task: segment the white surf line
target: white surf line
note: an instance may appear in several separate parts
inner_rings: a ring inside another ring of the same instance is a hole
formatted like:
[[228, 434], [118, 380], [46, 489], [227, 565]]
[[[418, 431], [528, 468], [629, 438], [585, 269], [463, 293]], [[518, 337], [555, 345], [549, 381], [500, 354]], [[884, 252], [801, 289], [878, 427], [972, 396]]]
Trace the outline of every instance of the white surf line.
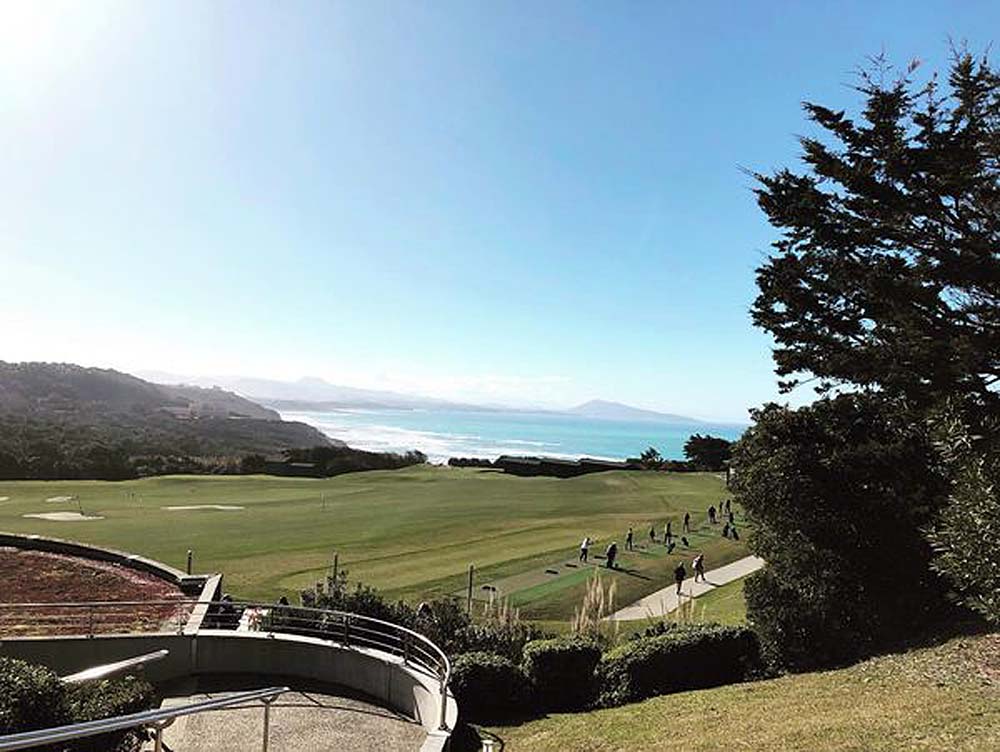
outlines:
[[[706, 572], [706, 582], [694, 582], [693, 576], [685, 579], [682, 585], [682, 598], [694, 598], [718, 587], [751, 574], [764, 566], [764, 560], [755, 556], [748, 556], [724, 566]], [[649, 617], [656, 618], [664, 616], [677, 608], [680, 604], [674, 583], [649, 595], [630, 605], [618, 610], [607, 618], [616, 621], [632, 621]]]

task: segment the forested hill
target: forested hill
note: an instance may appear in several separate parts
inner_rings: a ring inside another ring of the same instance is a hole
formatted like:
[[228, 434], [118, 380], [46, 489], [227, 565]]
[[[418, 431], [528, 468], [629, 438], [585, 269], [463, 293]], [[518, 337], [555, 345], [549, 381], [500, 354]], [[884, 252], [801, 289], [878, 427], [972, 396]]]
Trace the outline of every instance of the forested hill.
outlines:
[[0, 478], [114, 478], [168, 472], [224, 472], [248, 453], [271, 454], [287, 449], [328, 445], [332, 442], [315, 428], [302, 423], [281, 421], [279, 414], [223, 389], [157, 385], [118, 371], [50, 363], [0, 363]]

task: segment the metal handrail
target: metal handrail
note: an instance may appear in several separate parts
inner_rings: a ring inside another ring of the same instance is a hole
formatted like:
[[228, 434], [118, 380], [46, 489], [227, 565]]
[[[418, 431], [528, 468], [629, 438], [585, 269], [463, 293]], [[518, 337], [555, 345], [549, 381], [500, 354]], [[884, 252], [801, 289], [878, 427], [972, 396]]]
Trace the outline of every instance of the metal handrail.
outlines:
[[65, 684], [81, 684], [87, 682], [105, 679], [116, 674], [143, 667], [150, 663], [164, 659], [170, 652], [166, 649], [161, 649], [138, 656], [107, 664], [93, 667], [59, 678]]
[[[235, 630], [242, 613], [248, 609], [258, 609], [269, 612], [266, 620], [256, 631], [271, 634], [295, 634], [315, 637], [336, 643], [347, 649], [366, 647], [376, 648], [402, 658], [404, 665], [427, 672], [440, 681], [440, 729], [446, 729], [447, 689], [451, 674], [451, 664], [446, 654], [432, 641], [418, 632], [391, 622], [348, 612], [302, 606], [246, 601], [205, 601], [194, 599], [166, 599], [166, 600], [45, 603], [34, 602], [16, 603], [0, 603], [0, 637], [5, 615], [11, 613], [23, 615], [25, 611], [46, 611], [42, 616], [49, 624], [53, 622], [72, 623], [75, 613], [57, 613], [61, 611], [81, 612], [86, 620], [78, 634], [92, 637], [101, 632], [100, 615], [113, 615], [116, 609], [157, 606], [207, 606], [208, 610], [202, 625], [202, 630], [214, 628], [208, 625], [218, 624], [221, 616], [227, 623], [218, 629]], [[177, 632], [184, 628], [179, 622]]]
[[289, 691], [289, 687], [272, 687], [266, 689], [243, 692], [220, 698], [215, 698], [172, 708], [146, 711], [104, 719], [45, 729], [0, 736], [0, 752], [12, 752], [46, 744], [53, 744], [123, 730], [151, 726], [157, 729], [156, 750], [162, 750], [162, 730], [178, 717], [230, 707], [238, 704], [260, 700], [265, 702], [265, 716], [263, 749], [267, 752], [267, 745], [269, 701]]

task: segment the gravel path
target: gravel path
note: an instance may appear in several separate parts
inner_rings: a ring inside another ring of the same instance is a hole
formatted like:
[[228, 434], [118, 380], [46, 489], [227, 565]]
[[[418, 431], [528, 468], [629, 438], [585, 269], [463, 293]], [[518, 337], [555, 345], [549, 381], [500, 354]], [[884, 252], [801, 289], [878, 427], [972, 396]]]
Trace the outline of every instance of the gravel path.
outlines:
[[[410, 752], [419, 750], [426, 736], [424, 729], [417, 723], [392, 711], [355, 698], [308, 691], [290, 691], [273, 703], [270, 718], [270, 751], [275, 752], [342, 752], [347, 749], [356, 752]], [[262, 740], [263, 705], [257, 704], [181, 717], [164, 732], [165, 747], [176, 752], [243, 752], [260, 749]], [[224, 696], [227, 692], [212, 692], [165, 699], [162, 706], [171, 707], [214, 697]]]

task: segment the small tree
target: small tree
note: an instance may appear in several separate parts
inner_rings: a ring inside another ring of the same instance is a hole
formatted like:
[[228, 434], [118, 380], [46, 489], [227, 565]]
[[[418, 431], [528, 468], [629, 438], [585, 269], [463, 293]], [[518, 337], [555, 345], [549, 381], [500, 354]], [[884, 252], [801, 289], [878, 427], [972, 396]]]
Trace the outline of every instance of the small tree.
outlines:
[[684, 446], [685, 457], [699, 470], [718, 471], [724, 469], [731, 456], [732, 442], [722, 438], [706, 435], [694, 434], [688, 438]]
[[640, 462], [645, 469], [657, 469], [663, 464], [663, 459], [659, 451], [650, 445], [640, 456]]

